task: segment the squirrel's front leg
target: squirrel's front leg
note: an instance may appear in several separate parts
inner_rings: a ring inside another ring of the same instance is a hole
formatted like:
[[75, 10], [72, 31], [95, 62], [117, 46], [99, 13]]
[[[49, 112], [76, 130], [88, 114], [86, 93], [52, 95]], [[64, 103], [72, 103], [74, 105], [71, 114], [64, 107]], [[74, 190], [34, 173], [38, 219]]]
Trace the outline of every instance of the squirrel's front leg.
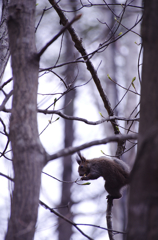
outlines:
[[81, 180], [91, 180], [96, 179], [100, 177], [100, 174], [96, 173], [93, 173], [92, 175], [91, 171], [87, 176], [85, 174], [82, 178], [81, 176]]
[[89, 180], [88, 176], [84, 176], [80, 178], [82, 179], [80, 180]]

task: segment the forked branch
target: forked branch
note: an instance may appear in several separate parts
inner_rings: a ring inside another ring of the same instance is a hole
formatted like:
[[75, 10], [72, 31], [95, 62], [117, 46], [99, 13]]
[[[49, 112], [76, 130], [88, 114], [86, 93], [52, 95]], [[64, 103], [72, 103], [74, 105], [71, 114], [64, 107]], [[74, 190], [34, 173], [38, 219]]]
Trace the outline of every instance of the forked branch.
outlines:
[[[94, 67], [88, 56], [88, 55], [85, 49], [82, 44], [82, 42], [77, 35], [73, 27], [69, 25], [68, 30], [69, 32], [73, 41], [75, 44], [75, 46], [78, 51], [82, 56], [85, 61], [87, 68], [89, 71], [92, 77], [100, 95], [106, 109], [109, 115], [109, 116], [113, 116], [114, 114], [110, 104], [109, 100], [102, 87], [101, 84], [100, 80]], [[64, 26], [68, 24], [69, 21], [68, 20], [58, 4], [54, 1], [56, 0], [49, 0], [49, 1], [54, 8], [58, 14], [60, 18], [61, 22]], [[116, 120], [111, 120], [111, 121], [115, 134], [119, 134], [119, 129], [118, 129]]]

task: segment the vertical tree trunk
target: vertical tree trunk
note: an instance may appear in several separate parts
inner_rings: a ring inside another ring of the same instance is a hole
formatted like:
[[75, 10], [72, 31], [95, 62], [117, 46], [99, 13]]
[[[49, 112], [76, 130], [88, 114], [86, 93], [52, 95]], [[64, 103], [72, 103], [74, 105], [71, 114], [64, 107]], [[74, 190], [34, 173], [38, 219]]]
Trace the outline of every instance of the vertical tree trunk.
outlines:
[[1, 82], [5, 68], [7, 64], [9, 57], [9, 43], [8, 38], [7, 21], [8, 5], [8, 0], [3, 0], [2, 13], [0, 25], [0, 56], [0, 84]]
[[158, 52], [158, 0], [152, 0], [150, 1], [146, 0], [144, 2], [144, 16], [142, 26], [142, 32], [144, 52], [143, 60], [142, 79], [141, 104], [139, 139], [137, 159], [132, 172], [130, 188], [129, 211], [128, 236], [127, 239], [130, 240], [136, 239], [143, 240], [158, 240], [158, 167], [158, 91]]
[[14, 189], [11, 204], [11, 215], [6, 236], [6, 240], [17, 239], [29, 240], [33, 239], [34, 235], [39, 199], [41, 171], [44, 164], [44, 160], [45, 152], [39, 140], [37, 125], [37, 115], [36, 111], [37, 105], [38, 68], [38, 61], [36, 54], [34, 27], [35, 0], [26, 0], [20, 1], [16, 0], [12, 0], [9, 6], [8, 28], [9, 34], [9, 40], [12, 64], [14, 83], [14, 91], [12, 111], [10, 123], [10, 136], [13, 154], [13, 164], [15, 177], [14, 178]]
[[[70, 203], [69, 207], [61, 208], [60, 209], [60, 213], [68, 218], [72, 220], [72, 214], [70, 210], [71, 204], [71, 188], [72, 184], [62, 183], [62, 195], [61, 199], [60, 206], [65, 206]], [[73, 121], [67, 120], [65, 118], [65, 132], [64, 147], [67, 147], [72, 146], [74, 138], [74, 134]], [[73, 90], [66, 94], [65, 97], [64, 110], [64, 114], [71, 116], [73, 116], [74, 111], [74, 107], [75, 91]], [[59, 220], [59, 240], [61, 240], [70, 239], [72, 234], [72, 226], [68, 223], [60, 219]], [[72, 157], [70, 156], [65, 156], [63, 159], [63, 180], [65, 181], [69, 181], [71, 180], [72, 172]], [[67, 33], [66, 36], [66, 61], [70, 61], [73, 59], [74, 49], [72, 42], [70, 38], [69, 33]], [[71, 84], [74, 81], [75, 77], [75, 70], [74, 65], [68, 65], [65, 70], [66, 82], [67, 84]]]

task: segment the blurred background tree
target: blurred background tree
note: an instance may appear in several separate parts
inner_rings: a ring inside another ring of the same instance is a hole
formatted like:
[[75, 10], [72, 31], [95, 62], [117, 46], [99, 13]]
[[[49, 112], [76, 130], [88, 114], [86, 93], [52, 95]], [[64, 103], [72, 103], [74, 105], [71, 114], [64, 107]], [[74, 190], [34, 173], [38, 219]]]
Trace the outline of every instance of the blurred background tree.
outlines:
[[[103, 138], [113, 135], [116, 122], [113, 126], [110, 121], [97, 125], [86, 125], [81, 121], [71, 120], [56, 116], [59, 112], [72, 117], [77, 116], [94, 122], [100, 119], [110, 117], [93, 81], [94, 76], [87, 69], [86, 65], [88, 61], [92, 62], [103, 89], [108, 97], [113, 112], [116, 117], [133, 118], [138, 117], [140, 96], [140, 66], [141, 52], [140, 23], [142, 11], [141, 0], [119, 2], [115, 0], [111, 1], [81, 1], [65, 0], [59, 2], [62, 12], [70, 20], [75, 16], [81, 13], [83, 17], [72, 25], [88, 55], [84, 58], [75, 48], [69, 31], [65, 31], [44, 53], [40, 59], [37, 106], [39, 111], [38, 116], [38, 128], [41, 142], [48, 153], [52, 154], [65, 147], [81, 145], [86, 142]], [[67, 218], [75, 222], [93, 224], [105, 227], [106, 194], [103, 185], [103, 180], [92, 181], [90, 186], [81, 186], [73, 183], [78, 177], [75, 153], [48, 163], [43, 170], [40, 199], [49, 206], [56, 208], [58, 212]], [[2, 80], [0, 97], [1, 105], [1, 172], [6, 175], [13, 177], [11, 147], [8, 140], [9, 126], [9, 121], [12, 103], [12, 74], [10, 70], [10, 60], [4, 72], [8, 57], [8, 43], [6, 29], [0, 28], [5, 36], [5, 47], [7, 56], [0, 67], [4, 75]], [[62, 219], [57, 217], [39, 205], [37, 225], [34, 239], [47, 239], [53, 235], [53, 239], [84, 239], [82, 235], [69, 223]], [[35, 28], [37, 52], [54, 36], [59, 32], [63, 23], [50, 3], [55, 1], [37, 1], [36, 8], [36, 21]], [[113, 216], [114, 228], [119, 231], [125, 231], [127, 222], [126, 211], [126, 194], [124, 193], [123, 198], [114, 202]], [[12, 195], [13, 186], [10, 182], [8, 192], [8, 179], [1, 176], [2, 185], [1, 208], [6, 208], [0, 220], [3, 226], [1, 233], [2, 239], [5, 233], [9, 214], [9, 194]], [[86, 158], [100, 157], [104, 153], [112, 156], [116, 155], [117, 146], [116, 142], [109, 145], [94, 146], [83, 151]], [[136, 141], [127, 141], [124, 151], [119, 157], [132, 166], [135, 158], [136, 148]], [[138, 131], [138, 121], [120, 121], [116, 124], [120, 130], [121, 134]], [[103, 239], [107, 233], [104, 229], [86, 226], [79, 227], [95, 240]], [[3, 10], [1, 16], [1, 26], [7, 22], [4, 14], [7, 8], [8, 1], [3, 1]], [[117, 234], [115, 239], [123, 239], [125, 235]], [[66, 182], [55, 180], [46, 174], [50, 175]], [[4, 45], [4, 38], [1, 38], [0, 47]], [[1, 60], [6, 54], [1, 51]]]

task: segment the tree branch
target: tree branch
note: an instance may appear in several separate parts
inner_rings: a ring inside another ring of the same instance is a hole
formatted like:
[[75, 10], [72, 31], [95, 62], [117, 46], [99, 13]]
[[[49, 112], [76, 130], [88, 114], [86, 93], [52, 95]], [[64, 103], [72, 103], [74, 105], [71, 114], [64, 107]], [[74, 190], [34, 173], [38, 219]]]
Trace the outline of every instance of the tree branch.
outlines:
[[0, 172], [0, 176], [2, 176], [13, 182], [14, 180], [14, 179]]
[[107, 223], [108, 232], [109, 238], [110, 240], [114, 240], [113, 232], [112, 227], [112, 212], [113, 200], [110, 196], [106, 197], [108, 198], [107, 205], [106, 217]]
[[88, 143], [86, 143], [76, 147], [69, 147], [59, 151], [56, 153], [51, 155], [47, 155], [47, 161], [50, 161], [60, 157], [66, 156], [77, 152], [83, 149], [91, 147], [95, 145], [108, 144], [106, 143], [114, 142], [125, 141], [131, 139], [137, 139], [138, 134], [130, 134], [128, 135], [116, 135], [102, 139], [103, 140], [98, 140], [92, 141]]
[[[99, 93], [101, 97], [105, 107], [109, 115], [109, 116], [113, 116], [114, 114], [110, 104], [109, 100], [102, 87], [96, 71], [92, 63], [89, 58], [88, 59], [87, 53], [82, 44], [82, 39], [81, 41], [72, 27], [71, 25], [68, 29], [69, 32], [77, 50], [79, 51], [85, 61], [87, 68], [91, 74], [92, 77], [95, 83]], [[61, 22], [64, 26], [68, 23], [68, 20], [59, 6], [55, 1], [56, 0], [49, 0], [49, 1], [54, 8], [58, 14], [60, 18]], [[111, 120], [111, 123], [113, 127], [115, 134], [119, 134], [119, 130], [117, 126], [117, 124], [115, 120]]]
[[8, 93], [0, 106], [0, 110], [1, 112], [4, 108], [6, 103], [13, 94], [13, 90], [11, 90], [10, 93]]
[[78, 228], [77, 224], [73, 222], [57, 212], [52, 208], [51, 208], [43, 202], [41, 201], [39, 201], [40, 205], [44, 207], [49, 210], [50, 210], [50, 212], [54, 213], [54, 214], [63, 219], [67, 222], [74, 226], [80, 233], [88, 239], [93, 240], [92, 238], [87, 235], [79, 228]]
[[0, 86], [0, 90], [6, 85], [12, 81], [14, 79], [12, 77], [9, 79]]
[[[50, 212], [54, 213], [54, 214], [63, 219], [72, 225], [84, 236], [91, 240], [93, 240], [92, 238], [87, 235], [79, 228], [78, 228], [77, 224], [73, 222], [57, 212], [52, 208], [51, 208], [43, 202], [39, 200], [40, 205], [45, 207], [45, 208], [50, 210]], [[13, 182], [14, 182], [14, 179], [0, 172], [0, 176], [2, 176]]]
[[89, 121], [86, 119], [78, 117], [70, 116], [69, 116], [57, 110], [46, 110], [38, 109], [39, 114], [40, 113], [49, 114], [56, 114], [65, 119], [70, 120], [74, 120], [83, 122], [90, 125], [97, 125], [102, 123], [106, 121], [116, 120], [127, 121], [139, 121], [139, 118], [127, 118], [115, 116], [116, 115], [106, 118], [96, 121]]
[[74, 17], [74, 18], [61, 29], [58, 34], [53, 37], [40, 51], [38, 54], [39, 59], [41, 56], [52, 43], [58, 38], [59, 38], [59, 36], [67, 30], [73, 23], [79, 19], [80, 19], [81, 15], [81, 14]]

